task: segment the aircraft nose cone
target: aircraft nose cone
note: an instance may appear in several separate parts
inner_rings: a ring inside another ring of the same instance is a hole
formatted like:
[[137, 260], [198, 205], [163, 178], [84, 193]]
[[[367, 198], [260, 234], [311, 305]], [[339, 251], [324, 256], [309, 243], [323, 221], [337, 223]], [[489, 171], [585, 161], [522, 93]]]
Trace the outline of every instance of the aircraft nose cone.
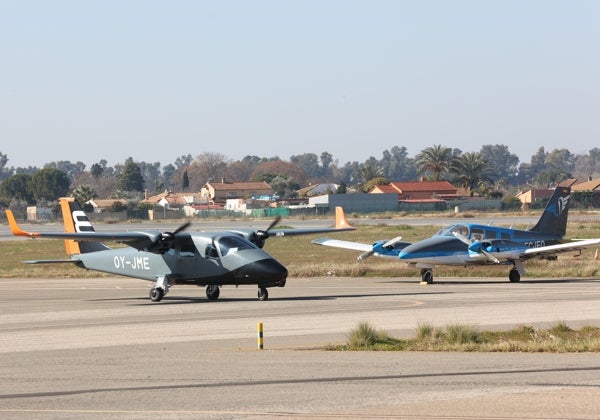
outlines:
[[244, 267], [245, 276], [254, 280], [261, 284], [277, 286], [284, 285], [289, 271], [280, 263], [274, 259], [265, 259], [250, 263]]
[[398, 258], [402, 260], [412, 260], [422, 258], [429, 254], [431, 250], [429, 246], [418, 244], [414, 244], [405, 248], [399, 253]]

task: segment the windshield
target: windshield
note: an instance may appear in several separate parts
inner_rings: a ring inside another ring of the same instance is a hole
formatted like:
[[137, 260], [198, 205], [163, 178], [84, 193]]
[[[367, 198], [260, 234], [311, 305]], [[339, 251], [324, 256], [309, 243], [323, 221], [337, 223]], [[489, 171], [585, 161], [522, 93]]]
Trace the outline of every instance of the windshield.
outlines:
[[218, 239], [217, 243], [220, 251], [221, 256], [224, 257], [229, 254], [240, 251], [250, 249], [258, 249], [258, 247], [250, 242], [238, 236], [225, 236]]
[[435, 236], [454, 236], [455, 232], [467, 237], [469, 236], [469, 230], [467, 226], [458, 224], [454, 224], [456, 225], [451, 225], [444, 228], [437, 232]]

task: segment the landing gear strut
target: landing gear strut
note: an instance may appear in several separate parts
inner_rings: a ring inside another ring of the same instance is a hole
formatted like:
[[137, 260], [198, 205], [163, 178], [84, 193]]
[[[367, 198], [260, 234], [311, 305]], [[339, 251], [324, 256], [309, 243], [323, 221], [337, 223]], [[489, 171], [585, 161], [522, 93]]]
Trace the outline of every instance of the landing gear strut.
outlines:
[[160, 276], [157, 280], [154, 286], [150, 291], [149, 295], [152, 302], [157, 302], [161, 301], [164, 296], [168, 293], [169, 288], [169, 284], [165, 276]]
[[430, 284], [434, 283], [433, 282], [433, 271], [430, 269], [422, 269], [421, 272], [422, 281], [425, 283]]
[[515, 283], [520, 281], [520, 274], [517, 268], [512, 268], [509, 273], [509, 281]]

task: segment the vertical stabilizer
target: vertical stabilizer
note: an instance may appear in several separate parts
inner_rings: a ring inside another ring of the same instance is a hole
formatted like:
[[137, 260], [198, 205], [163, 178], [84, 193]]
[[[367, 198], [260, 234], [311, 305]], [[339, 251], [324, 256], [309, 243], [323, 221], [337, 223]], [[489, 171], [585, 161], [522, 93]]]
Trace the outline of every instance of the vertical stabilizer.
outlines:
[[563, 237], [566, 232], [568, 213], [568, 207], [570, 199], [570, 187], [557, 187], [554, 192], [544, 210], [538, 222], [530, 231], [534, 232]]
[[[95, 231], [87, 216], [83, 210], [75, 200], [74, 198], [69, 197], [67, 198], [60, 198], [60, 202], [65, 230], [65, 232], [71, 233], [78, 232], [93, 232]], [[65, 246], [67, 254], [71, 255], [98, 251], [108, 249], [105, 245], [99, 242], [83, 241], [77, 241], [68, 239], [70, 240], [65, 240]]]

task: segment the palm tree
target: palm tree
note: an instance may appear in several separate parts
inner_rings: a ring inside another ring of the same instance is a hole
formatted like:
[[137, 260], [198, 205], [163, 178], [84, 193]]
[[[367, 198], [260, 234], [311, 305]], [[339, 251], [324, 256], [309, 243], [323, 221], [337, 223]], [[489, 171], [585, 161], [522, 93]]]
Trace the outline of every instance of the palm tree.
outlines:
[[420, 173], [433, 172], [433, 180], [440, 181], [442, 173], [448, 173], [453, 158], [452, 155], [452, 149], [441, 145], [435, 145], [421, 151], [416, 157], [415, 163]]
[[97, 192], [89, 185], [85, 184], [77, 187], [72, 190], [72, 194], [75, 199], [82, 205], [93, 198], [97, 197]]
[[383, 171], [381, 167], [375, 165], [371, 162], [365, 162], [359, 166], [355, 173], [356, 178], [359, 182], [360, 188], [363, 192], [368, 192], [365, 189], [370, 181], [374, 179], [383, 177]]
[[494, 167], [491, 163], [482, 157], [481, 153], [477, 152], [465, 153], [454, 159], [451, 166], [451, 171], [457, 175], [463, 188], [467, 188], [471, 190], [471, 196], [474, 190], [483, 182], [493, 183]]

